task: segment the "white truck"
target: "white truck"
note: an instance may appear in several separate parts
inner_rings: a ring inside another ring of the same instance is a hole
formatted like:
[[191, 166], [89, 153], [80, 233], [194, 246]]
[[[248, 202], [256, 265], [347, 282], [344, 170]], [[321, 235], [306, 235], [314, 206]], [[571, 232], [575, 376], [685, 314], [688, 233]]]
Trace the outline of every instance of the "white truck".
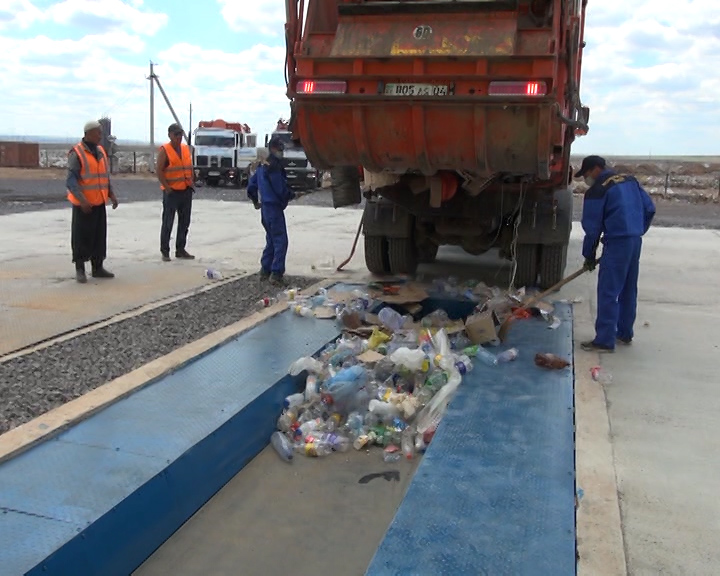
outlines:
[[310, 192], [321, 186], [321, 172], [312, 166], [299, 142], [293, 141], [291, 132], [289, 130], [288, 124], [285, 120], [280, 119], [275, 130], [270, 135], [266, 135], [265, 140], [265, 147], [267, 148], [270, 138], [274, 137], [278, 137], [283, 141], [284, 147], [284, 154], [282, 162], [285, 169], [288, 181], [288, 185], [295, 191]]
[[197, 181], [210, 186], [227, 186], [240, 187], [247, 183], [249, 166], [257, 160], [257, 135], [252, 133], [248, 124], [232, 123], [219, 119], [210, 121], [201, 121], [194, 132], [193, 163]]

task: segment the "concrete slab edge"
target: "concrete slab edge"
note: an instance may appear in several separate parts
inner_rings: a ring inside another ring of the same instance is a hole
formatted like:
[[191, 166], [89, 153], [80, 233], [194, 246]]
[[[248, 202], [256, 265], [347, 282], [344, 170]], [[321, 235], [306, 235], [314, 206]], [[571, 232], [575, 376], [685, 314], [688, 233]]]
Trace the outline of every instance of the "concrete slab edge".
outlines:
[[[129, 373], [119, 377], [71, 401], [11, 430], [0, 436], [0, 463], [8, 460], [52, 437], [120, 400], [128, 396], [201, 356], [285, 310], [288, 303], [280, 302], [264, 310], [252, 314], [235, 323], [179, 348]], [[325, 279], [305, 288], [302, 292], [311, 293], [334, 284], [336, 280]]]
[[225, 277], [219, 281], [214, 281], [210, 284], [202, 286], [167, 297], [156, 300], [127, 310], [98, 321], [90, 323], [20, 348], [0, 356], [0, 364], [25, 355], [38, 351], [109, 325], [129, 319], [171, 303], [206, 292], [245, 277], [250, 276], [254, 273], [242, 272]]
[[[616, 474], [605, 391], [600, 383], [591, 378], [591, 368], [601, 364], [599, 354], [583, 352], [576, 341], [574, 354], [575, 362], [576, 484], [577, 489], [584, 490], [576, 514], [576, 523], [578, 562], [578, 574], [597, 576], [627, 576], [627, 569]], [[591, 303], [575, 306], [575, 335], [580, 325], [583, 332], [592, 333]]]

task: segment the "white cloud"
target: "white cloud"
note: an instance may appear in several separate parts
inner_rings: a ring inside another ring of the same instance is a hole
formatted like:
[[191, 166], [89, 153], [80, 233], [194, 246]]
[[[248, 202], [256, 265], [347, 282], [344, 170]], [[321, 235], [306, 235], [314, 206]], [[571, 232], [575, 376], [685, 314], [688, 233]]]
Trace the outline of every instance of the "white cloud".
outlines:
[[221, 7], [221, 14], [232, 30], [240, 32], [257, 32], [273, 36], [278, 36], [282, 39], [284, 35], [285, 14], [285, 0], [217, 0]]
[[7, 0], [0, 8], [0, 30], [25, 29], [42, 16], [42, 11], [37, 8], [28, 0]]

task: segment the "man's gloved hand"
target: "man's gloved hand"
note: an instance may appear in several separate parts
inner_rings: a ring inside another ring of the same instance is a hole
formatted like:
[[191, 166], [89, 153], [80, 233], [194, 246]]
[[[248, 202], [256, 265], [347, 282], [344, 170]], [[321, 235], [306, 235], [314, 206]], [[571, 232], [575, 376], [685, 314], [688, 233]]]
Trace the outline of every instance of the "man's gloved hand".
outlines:
[[260, 202], [256, 201], [253, 201], [253, 205], [256, 210], [260, 210], [261, 209], [261, 205]]
[[586, 258], [584, 264], [584, 268], [589, 271], [594, 271], [597, 265], [597, 261], [595, 257], [591, 257], [593, 258]]

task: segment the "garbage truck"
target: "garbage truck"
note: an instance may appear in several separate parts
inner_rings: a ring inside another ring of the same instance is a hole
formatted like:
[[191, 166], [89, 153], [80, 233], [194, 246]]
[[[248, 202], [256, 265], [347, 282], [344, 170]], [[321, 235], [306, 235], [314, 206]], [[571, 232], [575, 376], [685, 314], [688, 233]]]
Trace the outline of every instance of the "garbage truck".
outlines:
[[[420, 263], [434, 261], [440, 245], [456, 245], [475, 256], [496, 248], [500, 257], [512, 261], [512, 285], [550, 287], [562, 278], [566, 264], [572, 216], [570, 149], [575, 138], [588, 132], [589, 110], [579, 99], [586, 0], [286, 0], [287, 80], [291, 110], [290, 129], [315, 167], [331, 172], [333, 201], [335, 208], [365, 203], [362, 222], [367, 269], [374, 274], [412, 274]], [[358, 166], [362, 166], [364, 185], [361, 191]]]
[[257, 159], [257, 135], [252, 133], [249, 125], [235, 122], [227, 122], [221, 119], [209, 121], [200, 121], [194, 133], [193, 162], [197, 180], [212, 186], [227, 186], [239, 187], [247, 182], [249, 165]]

